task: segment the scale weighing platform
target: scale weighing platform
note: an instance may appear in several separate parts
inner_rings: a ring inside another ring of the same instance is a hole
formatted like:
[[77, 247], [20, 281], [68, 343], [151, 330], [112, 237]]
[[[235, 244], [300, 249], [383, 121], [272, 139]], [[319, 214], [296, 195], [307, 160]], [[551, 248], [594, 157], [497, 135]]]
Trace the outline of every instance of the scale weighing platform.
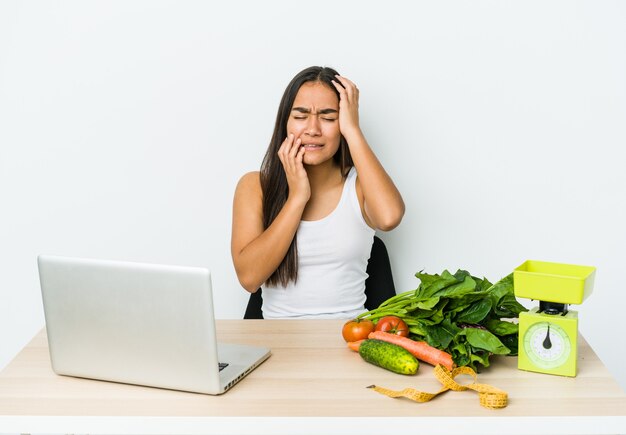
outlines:
[[542, 373], [574, 377], [577, 373], [578, 312], [568, 309], [569, 304], [580, 304], [592, 293], [596, 268], [589, 266], [584, 266], [528, 260], [514, 270], [514, 291], [516, 297], [539, 301], [540, 306], [519, 314], [519, 334], [518, 369]]

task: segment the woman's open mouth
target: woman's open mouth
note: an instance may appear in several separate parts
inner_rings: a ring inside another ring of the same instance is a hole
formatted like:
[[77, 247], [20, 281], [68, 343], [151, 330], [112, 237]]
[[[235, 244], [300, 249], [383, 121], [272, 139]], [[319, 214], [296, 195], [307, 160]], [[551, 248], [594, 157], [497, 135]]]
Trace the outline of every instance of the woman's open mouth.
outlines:
[[301, 146], [305, 148], [305, 150], [312, 150], [319, 149], [323, 147], [323, 145], [319, 144], [302, 144]]

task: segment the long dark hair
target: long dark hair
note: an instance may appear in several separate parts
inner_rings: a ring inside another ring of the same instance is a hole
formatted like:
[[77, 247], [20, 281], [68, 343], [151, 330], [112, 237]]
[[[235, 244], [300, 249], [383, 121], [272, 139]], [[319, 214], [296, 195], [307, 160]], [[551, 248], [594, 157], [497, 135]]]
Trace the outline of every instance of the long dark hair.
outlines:
[[[309, 82], [318, 82], [326, 85], [340, 97], [338, 92], [332, 83], [333, 80], [338, 81], [335, 77], [338, 73], [334, 69], [327, 67], [312, 66], [301, 71], [293, 78], [286, 88], [279, 106], [272, 138], [261, 165], [260, 174], [260, 179], [263, 196], [263, 223], [265, 230], [269, 227], [285, 204], [289, 193], [288, 185], [285, 173], [277, 154], [282, 143], [287, 136], [287, 124], [296, 95], [303, 84]], [[285, 286], [291, 281], [296, 282], [298, 274], [297, 266], [298, 260], [296, 237], [294, 237], [284, 258], [276, 270], [267, 280], [267, 284]], [[346, 176], [349, 168], [354, 165], [345, 138], [341, 134], [339, 147], [333, 158], [340, 167], [342, 175]]]

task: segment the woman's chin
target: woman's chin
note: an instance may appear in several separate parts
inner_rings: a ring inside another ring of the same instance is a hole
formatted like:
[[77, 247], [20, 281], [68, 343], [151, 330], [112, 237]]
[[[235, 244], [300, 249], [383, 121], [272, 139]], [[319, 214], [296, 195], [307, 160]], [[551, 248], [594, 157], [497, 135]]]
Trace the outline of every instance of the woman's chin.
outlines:
[[317, 156], [305, 153], [304, 157], [303, 158], [303, 164], [306, 165], [316, 165], [320, 163], [320, 159]]

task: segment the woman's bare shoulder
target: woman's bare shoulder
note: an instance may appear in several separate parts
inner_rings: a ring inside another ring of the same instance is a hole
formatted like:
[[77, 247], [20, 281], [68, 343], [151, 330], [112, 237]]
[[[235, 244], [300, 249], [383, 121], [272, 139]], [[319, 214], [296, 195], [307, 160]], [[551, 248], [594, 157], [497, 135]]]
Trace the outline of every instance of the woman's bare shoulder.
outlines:
[[240, 179], [237, 185], [236, 192], [238, 194], [250, 195], [251, 194], [261, 194], [260, 171], [252, 171], [243, 175]]
[[240, 179], [238, 185], [249, 186], [258, 186], [260, 189], [260, 172], [258, 171], [250, 171], [252, 172], [245, 173]]

